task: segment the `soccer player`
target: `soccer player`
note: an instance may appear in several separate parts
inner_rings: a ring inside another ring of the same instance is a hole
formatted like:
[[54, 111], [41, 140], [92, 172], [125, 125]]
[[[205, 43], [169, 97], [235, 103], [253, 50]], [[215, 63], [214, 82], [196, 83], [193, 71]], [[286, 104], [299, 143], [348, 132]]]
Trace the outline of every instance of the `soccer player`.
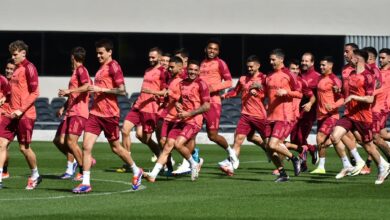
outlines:
[[[357, 150], [357, 141], [361, 145], [363, 144], [360, 136], [358, 132], [354, 132], [348, 131], [346, 135], [341, 138], [343, 144], [350, 150], [346, 152], [350, 153], [351, 163], [355, 168], [352, 175], [358, 175], [365, 165], [364, 161]], [[348, 96], [348, 81], [350, 73], [354, 70], [354, 66], [352, 63], [353, 51], [359, 49], [357, 45], [353, 43], [347, 43], [344, 47], [344, 58], [346, 62], [342, 70], [342, 74], [343, 88], [338, 88], [343, 92], [344, 98]], [[346, 107], [344, 110], [344, 115], [348, 114], [348, 110]], [[339, 89], [335, 87], [335, 90]]]
[[[157, 122], [157, 113], [159, 108], [159, 104], [156, 99], [154, 94], [150, 94], [150, 90], [159, 91], [164, 88], [163, 81], [165, 69], [161, 66], [159, 62], [162, 52], [159, 48], [155, 47], [149, 50], [148, 56], [150, 67], [145, 71], [144, 78], [141, 88], [141, 93], [133, 106], [127, 115], [123, 123], [122, 130], [122, 143], [126, 150], [130, 153], [131, 145], [130, 133], [133, 127], [142, 127], [142, 131], [139, 137], [142, 143], [146, 144], [157, 157], [160, 154], [161, 148], [151, 137], [156, 128]], [[122, 168], [127, 168], [125, 164]]]
[[[240, 148], [246, 137], [251, 138], [256, 130], [264, 141], [265, 135], [267, 117], [266, 110], [263, 104], [265, 96], [264, 92], [265, 88], [265, 80], [266, 76], [261, 72], [259, 71], [260, 65], [260, 61], [258, 57], [254, 55], [252, 55], [247, 58], [246, 67], [247, 65], [248, 74], [241, 76], [235, 88], [229, 92], [221, 96], [223, 99], [228, 98], [235, 97], [240, 94], [241, 94], [242, 103], [241, 116], [238, 122], [235, 134], [233, 148], [236, 154], [237, 158], [240, 156]], [[238, 169], [239, 161], [238, 159], [234, 165], [228, 159], [219, 163], [221, 170], [231, 177], [234, 173], [234, 169]]]
[[[287, 131], [291, 130], [292, 123], [295, 119], [295, 115], [293, 111], [293, 97], [300, 97], [301, 93], [296, 91], [297, 87], [296, 77], [290, 73], [288, 69], [285, 68], [283, 63], [285, 56], [284, 52], [280, 49], [274, 49], [270, 54], [270, 63], [274, 71], [266, 77], [266, 92], [268, 101], [267, 120], [267, 125], [266, 136], [268, 137], [267, 148], [271, 155], [275, 153], [285, 156], [291, 160], [294, 168], [294, 172], [296, 176], [300, 174], [300, 166], [301, 160], [295, 156], [285, 147], [282, 144], [284, 140], [288, 135]], [[289, 178], [284, 169], [282, 162], [278, 156], [273, 156], [272, 159], [276, 167], [279, 171], [279, 175], [275, 181], [276, 182], [286, 182]]]
[[[379, 51], [379, 63], [381, 68], [380, 70], [382, 74], [382, 77], [385, 76], [382, 80], [382, 81], [384, 88], [387, 88], [390, 81], [389, 81], [388, 77], [390, 77], [390, 49], [388, 48], [384, 48]], [[390, 139], [390, 131], [389, 133], [386, 129], [382, 129], [380, 133], [381, 136], [384, 140], [389, 141]], [[390, 113], [390, 94], [387, 94], [387, 100], [386, 98], [387, 111], [389, 111]], [[388, 91], [388, 93], [390, 93], [390, 90], [386, 90], [384, 91]]]
[[333, 129], [336, 123], [339, 118], [338, 108], [343, 105], [344, 99], [339, 90], [335, 92], [334, 87], [341, 88], [342, 84], [341, 80], [333, 73], [333, 64], [334, 62], [332, 57], [327, 56], [321, 59], [320, 62], [321, 76], [317, 88], [317, 103], [316, 107], [317, 115], [317, 134], [316, 138], [317, 144], [319, 151], [319, 162], [318, 167], [311, 172], [311, 174], [326, 174], [325, 163], [326, 149], [331, 143], [329, 136]]
[[35, 101], [39, 95], [38, 74], [34, 65], [27, 60], [28, 46], [25, 42], [18, 40], [13, 42], [9, 46], [9, 50], [16, 67], [10, 81], [10, 98], [9, 105], [4, 107], [5, 114], [1, 116], [0, 125], [0, 188], [2, 188], [2, 174], [7, 152], [7, 147], [11, 140], [12, 142], [16, 134], [19, 144], [20, 150], [25, 157], [31, 171], [31, 175], [28, 179], [26, 190], [34, 190], [42, 180], [42, 178], [39, 174], [37, 164], [36, 156], [31, 147], [31, 140], [34, 124], [36, 117], [36, 110], [34, 104]]
[[210, 93], [211, 100], [210, 103], [210, 110], [204, 113], [204, 117], [206, 122], [206, 126], [207, 134], [209, 139], [217, 144], [227, 151], [229, 159], [233, 164], [237, 162], [238, 159], [235, 152], [228, 144], [225, 138], [218, 134], [221, 113], [222, 109], [221, 98], [219, 93], [223, 90], [232, 86], [232, 79], [231, 74], [228, 67], [224, 61], [219, 58], [220, 48], [220, 42], [215, 39], [209, 40], [205, 49], [206, 59], [202, 61], [200, 68], [200, 78], [207, 83]]
[[85, 126], [85, 130], [83, 140], [83, 182], [73, 189], [73, 193], [89, 193], [92, 189], [90, 182], [90, 170], [92, 162], [92, 157], [91, 155], [93, 147], [98, 137], [103, 130], [104, 134], [108, 141], [112, 151], [120, 157], [123, 161], [131, 166], [133, 172], [132, 187], [135, 191], [140, 186], [143, 172], [142, 168], [137, 167], [131, 156], [127, 150], [121, 146], [119, 139], [119, 107], [116, 95], [125, 95], [126, 93], [123, 75], [121, 68], [117, 61], [113, 60], [112, 56], [113, 50], [113, 43], [109, 40], [102, 39], [96, 42], [95, 44], [98, 61], [101, 65], [95, 76], [94, 85], [88, 86], [88, 91], [94, 93], [94, 98], [88, 119]]
[[[373, 134], [374, 144], [378, 146], [387, 158], [388, 162], [390, 158], [390, 148], [388, 144], [384, 141], [380, 134], [381, 130], [385, 127], [385, 125], [387, 118], [387, 113], [388, 113], [386, 100], [387, 96], [386, 90], [384, 90], [388, 88], [383, 87], [383, 79], [387, 76], [383, 76], [376, 64], [376, 61], [378, 54], [376, 49], [372, 47], [366, 47], [362, 49], [368, 53], [368, 58], [367, 63], [370, 68], [374, 71], [376, 82], [375, 86], [376, 86], [374, 93], [374, 102], [372, 106], [373, 118], [373, 130], [372, 128]], [[364, 166], [360, 173], [364, 175], [371, 172], [370, 166], [371, 166], [372, 159], [369, 155]]]
[[[187, 70], [188, 63], [189, 57], [189, 53], [187, 49], [185, 48], [181, 48], [174, 51], [174, 54], [182, 59], [183, 63], [182, 73], [179, 74], [182, 79], [186, 79], [188, 75]], [[191, 168], [189, 163], [184, 157], [183, 160], [181, 164], [177, 169], [172, 172], [173, 175], [180, 175], [187, 174], [191, 172]], [[192, 139], [188, 141], [187, 146], [192, 149], [195, 149], [192, 153], [194, 160], [200, 164], [200, 166], [201, 166], [203, 162], [203, 158], [200, 157], [200, 149], [197, 147], [195, 147], [195, 141], [196, 140]]]
[[165, 69], [168, 69], [168, 66], [171, 55], [170, 53], [163, 53], [160, 57], [159, 62], [161, 66]]
[[203, 121], [203, 113], [209, 110], [210, 106], [210, 96], [207, 85], [199, 76], [200, 69], [199, 66], [199, 62], [195, 61], [189, 61], [187, 70], [188, 74], [187, 78], [179, 83], [179, 92], [180, 96], [176, 96], [174, 93], [170, 94], [170, 98], [176, 99], [177, 118], [179, 119], [172, 126], [171, 131], [170, 129], [167, 140], [163, 150], [158, 160], [151, 173], [145, 173], [145, 177], [149, 182], [154, 182], [158, 173], [166, 162], [169, 154], [175, 146], [182, 156], [190, 162], [191, 166], [191, 180], [193, 181], [197, 179], [200, 166], [193, 158], [191, 154], [192, 150], [185, 146], [189, 139], [194, 139], [201, 128]]
[[316, 119], [316, 108], [311, 108], [315, 103], [315, 96], [320, 75], [314, 68], [314, 56], [311, 52], [307, 52], [302, 55], [301, 64], [301, 74], [302, 80], [306, 82], [309, 88], [312, 92], [310, 97], [304, 95], [301, 101], [300, 106], [304, 106], [300, 113], [300, 117], [292, 130], [290, 139], [292, 143], [298, 145], [298, 152], [305, 154], [306, 150], [308, 150], [312, 157], [312, 163], [316, 165], [318, 158], [317, 151], [316, 147], [307, 143], [307, 139], [311, 131], [313, 125]]
[[[4, 104], [8, 105], [9, 103], [9, 98], [10, 92], [9, 81], [10, 81], [14, 71], [15, 71], [16, 67], [15, 63], [14, 63], [13, 59], [8, 59], [6, 65], [5, 72], [5, 76], [1, 75], [0, 76], [0, 93], [1, 91], [0, 110], [1, 114], [4, 112], [3, 107]], [[2, 178], [6, 179], [10, 177], [10, 175], [8, 171], [8, 164], [9, 160], [8, 149], [7, 150], [6, 161], [5, 161], [3, 169]], [[9, 148], [9, 146], [6, 147]], [[0, 119], [1, 121], [1, 116]]]
[[[289, 71], [295, 75], [297, 80], [297, 84], [296, 91], [302, 92], [302, 98], [301, 96], [293, 98], [293, 112], [295, 113], [295, 117], [292, 123], [291, 130], [285, 132], [288, 136], [296, 127], [301, 116], [301, 108], [300, 104], [302, 101], [303, 94], [306, 97], [310, 97], [309, 103], [314, 103], [316, 99], [311, 89], [306, 81], [301, 77], [301, 73], [300, 64], [298, 60], [292, 60], [289, 64]], [[305, 172], [307, 169], [306, 159], [307, 157], [307, 148], [309, 147], [305, 146], [300, 147], [296, 143], [290, 142], [285, 142], [284, 144], [289, 150], [293, 150], [299, 153], [299, 157], [302, 159], [301, 166], [301, 172]], [[275, 169], [273, 172], [274, 175], [279, 175], [278, 169]]]
[[366, 63], [368, 56], [367, 52], [360, 50], [354, 50], [351, 61], [354, 69], [350, 74], [348, 78], [348, 84], [346, 94], [349, 94], [345, 99], [347, 114], [337, 121], [336, 125], [331, 134], [331, 140], [343, 163], [343, 169], [336, 175], [336, 179], [340, 179], [351, 173], [353, 174], [356, 169], [352, 166], [347, 157], [344, 150], [345, 146], [340, 139], [350, 130], [358, 132], [362, 138], [363, 146], [368, 153], [371, 156], [378, 166], [379, 173], [375, 184], [382, 184], [390, 172], [390, 166], [382, 157], [377, 150], [373, 142], [371, 129], [372, 123], [372, 116], [371, 105], [374, 101], [374, 98], [373, 94], [375, 86], [374, 74], [367, 68]]
[[76, 161], [76, 163], [68, 158], [68, 164], [66, 172], [59, 177], [62, 179], [68, 179], [75, 175], [76, 166], [79, 165], [80, 172], [73, 179], [79, 181], [82, 179], [83, 165], [83, 157], [82, 152], [78, 144], [78, 140], [82, 133], [89, 115], [89, 108], [88, 110], [89, 101], [88, 86], [90, 86], [91, 82], [88, 71], [83, 64], [85, 59], [86, 53], [85, 49], [81, 47], [76, 47], [72, 49], [71, 56], [71, 60], [73, 72], [69, 84], [68, 89], [60, 89], [58, 93], [58, 97], [68, 97], [65, 117], [61, 123], [57, 131], [59, 139], [63, 139], [63, 147], [65, 152], [71, 154]]

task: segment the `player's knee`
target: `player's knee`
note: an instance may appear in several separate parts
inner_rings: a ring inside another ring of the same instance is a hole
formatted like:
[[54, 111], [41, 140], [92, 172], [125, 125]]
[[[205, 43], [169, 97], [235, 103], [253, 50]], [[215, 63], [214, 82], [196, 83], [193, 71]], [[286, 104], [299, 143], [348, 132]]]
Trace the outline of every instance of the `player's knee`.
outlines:
[[219, 135], [215, 132], [208, 132], [208, 138], [212, 141], [216, 141], [218, 136]]
[[340, 139], [335, 137], [332, 133], [330, 136], [330, 138], [331, 142], [335, 145], [336, 144], [340, 141]]
[[160, 140], [160, 144], [164, 149], [164, 147], [166, 143], [166, 139], [165, 138], [161, 138]]

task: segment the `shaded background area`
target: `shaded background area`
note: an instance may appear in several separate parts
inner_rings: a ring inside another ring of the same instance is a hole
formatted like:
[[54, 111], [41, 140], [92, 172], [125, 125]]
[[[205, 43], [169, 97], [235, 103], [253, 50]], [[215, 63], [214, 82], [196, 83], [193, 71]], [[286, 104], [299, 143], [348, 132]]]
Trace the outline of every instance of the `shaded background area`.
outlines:
[[[300, 59], [303, 52], [310, 51], [318, 58], [329, 55], [335, 57], [335, 73], [339, 75], [343, 62], [343, 48], [345, 36], [275, 35], [226, 34], [221, 35], [209, 34], [178, 34], [134, 33], [97, 33], [75, 32], [50, 32], [0, 31], [0, 62], [3, 66], [9, 56], [8, 47], [9, 43], [18, 39], [24, 40], [29, 46], [29, 59], [36, 65], [40, 76], [70, 76], [70, 66], [69, 53], [74, 46], [83, 46], [87, 51], [86, 65], [92, 77], [97, 70], [99, 65], [96, 59], [94, 42], [102, 38], [107, 38], [113, 40], [115, 48], [113, 57], [119, 61], [126, 77], [142, 77], [145, 70], [148, 66], [147, 55], [150, 48], [156, 46], [160, 47], [164, 52], [170, 52], [183, 46], [189, 50], [191, 58], [202, 60], [204, 56], [204, 47], [209, 38], [216, 37], [221, 41], [222, 45], [220, 57], [227, 62], [234, 78], [239, 77], [245, 70], [245, 61], [247, 56], [255, 54], [260, 57], [262, 64], [261, 71], [267, 73], [270, 69], [268, 54], [273, 48], [283, 48], [287, 54], [286, 61], [293, 58]], [[318, 61], [316, 67], [318, 71]]]

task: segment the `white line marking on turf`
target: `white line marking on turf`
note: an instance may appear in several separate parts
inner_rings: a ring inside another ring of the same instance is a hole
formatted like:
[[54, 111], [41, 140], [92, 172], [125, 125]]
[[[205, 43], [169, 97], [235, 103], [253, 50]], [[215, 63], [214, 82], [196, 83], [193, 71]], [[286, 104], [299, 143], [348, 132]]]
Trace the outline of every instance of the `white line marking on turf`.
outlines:
[[[79, 194], [75, 194], [60, 196], [42, 197], [28, 198], [22, 197], [24, 198], [1, 198], [0, 201], [20, 201], [39, 200], [48, 200], [57, 199], [72, 198], [77, 197], [96, 196], [104, 196], [108, 195], [125, 193], [134, 192], [140, 191], [146, 189], [146, 186], [142, 185], [136, 190], [130, 189], [119, 191], [109, 192], [93, 193]], [[106, 182], [117, 183], [127, 185], [131, 185], [129, 182], [121, 181], [108, 180], [100, 179], [90, 179], [95, 181]], [[18, 176], [14, 176], [15, 179], [15, 177], [20, 177]], [[7, 189], [3, 189], [1, 190], [5, 190]], [[68, 193], [72, 193], [71, 191]]]

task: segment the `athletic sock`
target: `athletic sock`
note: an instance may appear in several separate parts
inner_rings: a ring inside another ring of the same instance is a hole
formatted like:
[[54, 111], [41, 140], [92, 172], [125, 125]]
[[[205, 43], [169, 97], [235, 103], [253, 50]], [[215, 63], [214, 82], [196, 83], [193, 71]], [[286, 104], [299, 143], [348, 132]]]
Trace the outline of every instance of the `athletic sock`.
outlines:
[[380, 157], [380, 161], [378, 165], [378, 169], [379, 167], [380, 171], [382, 171], [386, 168], [384, 167], [389, 165], [388, 162], [386, 162], [384, 158], [381, 156]]
[[79, 166], [79, 173], [82, 174], [83, 172], [83, 167], [81, 166]]
[[357, 150], [357, 148], [354, 149], [350, 151], [356, 162], [364, 161], [361, 157]]
[[287, 176], [287, 175], [284, 168], [282, 167], [283, 168], [278, 168], [279, 172], [279, 175], [282, 176]]
[[67, 161], [67, 168], [65, 172], [68, 174], [72, 175], [73, 173], [73, 165], [74, 163], [70, 161]]
[[320, 157], [319, 159], [319, 163], [318, 168], [325, 169], [325, 157]]
[[3, 168], [3, 172], [6, 173], [8, 172], [8, 166], [4, 166]]
[[231, 156], [236, 156], [234, 149], [232, 149], [230, 145], [229, 145], [227, 149], [226, 149], [230, 157]]
[[347, 168], [352, 167], [352, 165], [349, 160], [347, 156], [345, 156], [341, 158], [343, 164], [343, 168]]
[[163, 167], [163, 165], [159, 163], [156, 163], [152, 171], [149, 175], [154, 178], [156, 178], [158, 174], [161, 170]]
[[90, 185], [90, 171], [83, 171], [83, 179], [82, 184], [85, 185]]
[[188, 160], [192, 169], [194, 167], [198, 164], [192, 157], [192, 155]]
[[32, 171], [31, 178], [34, 180], [36, 180], [39, 176], [38, 168], [37, 167], [33, 169], [30, 170]]
[[138, 174], [138, 173], [140, 170], [135, 163], [134, 161], [132, 166], [131, 164], [131, 167], [134, 175]]

